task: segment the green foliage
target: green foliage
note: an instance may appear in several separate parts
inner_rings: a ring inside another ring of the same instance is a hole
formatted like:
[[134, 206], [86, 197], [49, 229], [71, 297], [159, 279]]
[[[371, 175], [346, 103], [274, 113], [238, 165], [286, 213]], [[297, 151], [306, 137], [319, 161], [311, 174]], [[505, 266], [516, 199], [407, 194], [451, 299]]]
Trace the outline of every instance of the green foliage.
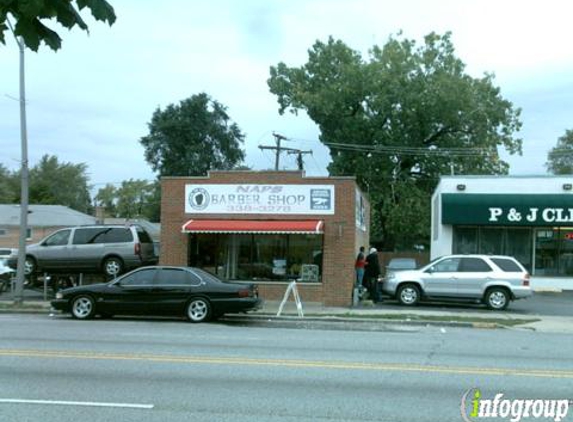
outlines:
[[137, 179], [137, 180], [130, 179], [122, 182], [120, 188], [115, 188], [113, 185], [109, 184], [99, 190], [95, 198], [96, 204], [104, 208], [106, 217], [131, 218], [144, 218], [153, 222], [158, 222], [160, 218], [160, 203], [161, 195], [160, 184], [156, 181], [150, 183], [144, 180]]
[[332, 160], [329, 169], [330, 175], [355, 175], [360, 186], [369, 194], [373, 212], [371, 238], [389, 250], [407, 242], [425, 243], [429, 241], [430, 196], [442, 174], [506, 174], [509, 166], [499, 158], [498, 147], [504, 147], [509, 153], [521, 153], [521, 140], [514, 137], [521, 125], [519, 118], [520, 110], [501, 97], [499, 88], [493, 86], [493, 76], [489, 74], [477, 79], [467, 75], [462, 61], [456, 57], [449, 33], [442, 36], [433, 33], [426, 36], [421, 46], [401, 36], [391, 37], [382, 48], [374, 46], [366, 59], [339, 40], [329, 39], [326, 43], [317, 41], [310, 50], [307, 63], [300, 67], [290, 68], [282, 62], [271, 68], [268, 83], [271, 92], [277, 96], [279, 112], [304, 110], [321, 130], [320, 140], [329, 148]]
[[[29, 204], [63, 205], [84, 213], [90, 212], [91, 208], [87, 171], [87, 167], [85, 163], [76, 164], [59, 162], [56, 156], [44, 155], [38, 164], [31, 168], [29, 172]], [[21, 176], [19, 171], [10, 172], [0, 163], [0, 203], [20, 203]]]
[[106, 0], [0, 0], [0, 42], [6, 43], [6, 32], [8, 28], [7, 22], [9, 15], [15, 19], [14, 32], [16, 36], [21, 36], [25, 45], [33, 51], [37, 51], [42, 41], [56, 52], [61, 46], [61, 39], [58, 33], [48, 27], [43, 23], [47, 20], [55, 20], [65, 28], [70, 29], [76, 26], [88, 32], [88, 26], [79, 13], [85, 8], [89, 8], [94, 19], [105, 22], [112, 26], [116, 19], [113, 7]]
[[144, 180], [136, 180], [130, 179], [127, 181], [123, 181], [120, 188], [117, 191], [117, 195], [118, 199], [117, 204], [117, 212], [119, 216], [126, 218], [135, 218], [143, 215], [143, 208], [147, 203], [152, 191], [152, 185]]
[[204, 92], [182, 101], [177, 105], [169, 105], [165, 110], [157, 109], [154, 113], [151, 121], [148, 125], [150, 133], [139, 140], [145, 149], [145, 158], [154, 171], [158, 171], [160, 176], [205, 176], [209, 170], [224, 170], [231, 169], [240, 164], [244, 158], [244, 151], [240, 148], [244, 140], [244, 136], [237, 125], [231, 122], [224, 106], [213, 100]]
[[64, 162], [60, 163], [56, 156], [52, 156], [44, 155], [38, 164], [29, 170], [29, 200], [31, 204], [46, 204], [67, 206], [78, 211], [86, 213], [90, 212], [91, 206], [88, 183], [87, 166], [85, 163], [75, 164]]
[[103, 208], [105, 212], [105, 216], [110, 216], [115, 217], [116, 215], [117, 190], [114, 185], [110, 184], [106, 184], [106, 186], [99, 189], [94, 199], [96, 205]]
[[549, 172], [555, 175], [569, 175], [573, 174], [573, 130], [566, 130], [566, 134], [558, 138], [557, 144], [548, 154], [546, 165]]
[[9, 171], [4, 165], [0, 164], [0, 204], [7, 204], [16, 203], [19, 193], [19, 180], [17, 174]]

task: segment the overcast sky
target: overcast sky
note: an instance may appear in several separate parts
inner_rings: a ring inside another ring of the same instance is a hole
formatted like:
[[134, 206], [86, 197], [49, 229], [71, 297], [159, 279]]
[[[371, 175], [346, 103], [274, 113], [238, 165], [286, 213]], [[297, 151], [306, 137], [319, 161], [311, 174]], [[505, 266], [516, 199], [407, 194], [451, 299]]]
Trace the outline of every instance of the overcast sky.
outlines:
[[[35, 165], [44, 153], [55, 155], [62, 161], [88, 164], [91, 182], [96, 190], [107, 183], [117, 183], [132, 178], [152, 180], [156, 177], [145, 160], [139, 139], [146, 134], [153, 111], [204, 91], [228, 108], [228, 113], [246, 135], [246, 164], [256, 169], [274, 168], [274, 152], [259, 150], [258, 145], [273, 145], [272, 131], [276, 131], [292, 139], [284, 146], [314, 151], [312, 156], [305, 156], [305, 167], [308, 175], [327, 175], [328, 153], [319, 143], [317, 127], [305, 116], [278, 115], [276, 98], [268, 90], [269, 67], [283, 61], [289, 66], [300, 66], [307, 61], [307, 51], [316, 40], [325, 40], [331, 35], [364, 54], [374, 45], [383, 46], [390, 35], [402, 30], [405, 36], [420, 41], [426, 33], [451, 31], [457, 55], [466, 63], [468, 73], [477, 78], [492, 71], [503, 96], [522, 110], [523, 157], [503, 157], [509, 161], [511, 174], [545, 174], [546, 153], [568, 129], [573, 129], [573, 24], [573, 6], [569, 1], [457, 0], [207, 0], [108, 0], [115, 8], [118, 20], [112, 27], [88, 19], [90, 35], [78, 29], [58, 31], [63, 39], [63, 48], [56, 54], [44, 46], [39, 53], [26, 52], [26, 77], [30, 166]], [[11, 169], [19, 168], [20, 148], [18, 94], [18, 49], [13, 39], [7, 33], [7, 45], [0, 48], [0, 162]], [[283, 155], [280, 167], [296, 169], [294, 156]]]

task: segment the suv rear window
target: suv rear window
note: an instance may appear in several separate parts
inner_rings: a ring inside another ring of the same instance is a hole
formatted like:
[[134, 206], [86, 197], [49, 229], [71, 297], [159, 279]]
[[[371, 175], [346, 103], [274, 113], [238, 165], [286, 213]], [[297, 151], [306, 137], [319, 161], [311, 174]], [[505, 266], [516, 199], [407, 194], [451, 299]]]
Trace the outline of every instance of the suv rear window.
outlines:
[[139, 242], [142, 243], [153, 243], [151, 238], [147, 232], [143, 229], [138, 227], [137, 229], [137, 233], [139, 238]]
[[491, 259], [502, 271], [507, 272], [523, 272], [524, 270], [514, 261], [509, 259], [499, 258], [491, 258]]
[[73, 243], [74, 245], [91, 244], [103, 243], [104, 237], [105, 229], [99, 228], [83, 228], [79, 229], [76, 229], [74, 234]]
[[111, 243], [132, 242], [133, 240], [133, 236], [131, 230], [128, 228], [111, 228], [106, 230], [105, 239], [105, 243]]
[[465, 272], [489, 272], [493, 269], [483, 260], [479, 258], [462, 258], [460, 267], [458, 271]]

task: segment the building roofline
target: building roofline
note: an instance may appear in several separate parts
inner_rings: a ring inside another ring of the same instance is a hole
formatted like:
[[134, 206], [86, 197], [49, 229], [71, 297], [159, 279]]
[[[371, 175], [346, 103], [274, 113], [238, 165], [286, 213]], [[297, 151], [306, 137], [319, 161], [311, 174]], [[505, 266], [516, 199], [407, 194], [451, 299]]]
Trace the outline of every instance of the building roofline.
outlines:
[[317, 176], [306, 176], [305, 171], [295, 170], [281, 170], [277, 171], [271, 170], [215, 170], [213, 171], [209, 171], [207, 176], [165, 176], [161, 177], [161, 180], [200, 180], [211, 179], [211, 176], [217, 174], [225, 174], [234, 173], [268, 175], [285, 174], [290, 175], [299, 174], [302, 179], [307, 180], [320, 179], [343, 180], [356, 180], [356, 176], [331, 176], [327, 175]]

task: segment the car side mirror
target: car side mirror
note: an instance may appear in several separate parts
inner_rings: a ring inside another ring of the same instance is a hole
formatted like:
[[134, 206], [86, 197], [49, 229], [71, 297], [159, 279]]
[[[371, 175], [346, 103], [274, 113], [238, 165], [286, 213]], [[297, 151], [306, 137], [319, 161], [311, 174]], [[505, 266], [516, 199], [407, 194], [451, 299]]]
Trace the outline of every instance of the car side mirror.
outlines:
[[429, 268], [425, 271], [428, 273], [431, 274], [436, 271], [435, 270], [435, 269], [433, 266]]

